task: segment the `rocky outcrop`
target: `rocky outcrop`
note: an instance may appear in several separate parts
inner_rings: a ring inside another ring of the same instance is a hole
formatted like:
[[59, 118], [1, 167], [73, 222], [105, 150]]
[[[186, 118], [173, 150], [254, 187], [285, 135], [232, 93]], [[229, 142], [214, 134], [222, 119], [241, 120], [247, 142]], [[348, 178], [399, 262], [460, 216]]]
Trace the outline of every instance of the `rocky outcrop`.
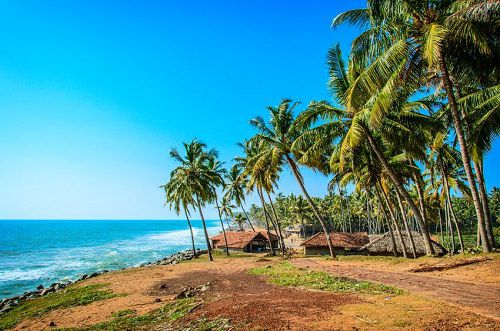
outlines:
[[[47, 288], [42, 285], [37, 286], [36, 290], [29, 292], [25, 292], [24, 294], [4, 299], [0, 301], [0, 314], [1, 314], [13, 309], [19, 305], [20, 301], [30, 300], [62, 290], [71, 285], [78, 282], [95, 277], [108, 272], [108, 270], [102, 270], [104, 271], [95, 272], [89, 275], [85, 274], [73, 281], [69, 281], [64, 283], [60, 282], [53, 283]], [[160, 265], [174, 265], [182, 261], [190, 260], [194, 258], [193, 250], [186, 250], [174, 254], [157, 261], [141, 264], [140, 267]], [[207, 250], [197, 250], [196, 255], [206, 254]], [[122, 268], [122, 270], [133, 268], [132, 266], [128, 268]]]

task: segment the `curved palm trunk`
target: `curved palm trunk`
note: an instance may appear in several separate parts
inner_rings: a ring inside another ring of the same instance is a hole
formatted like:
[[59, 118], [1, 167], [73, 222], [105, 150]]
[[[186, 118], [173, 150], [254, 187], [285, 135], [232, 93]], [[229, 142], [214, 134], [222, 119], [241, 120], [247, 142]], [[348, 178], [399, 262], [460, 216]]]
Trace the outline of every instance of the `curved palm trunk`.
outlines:
[[485, 183], [483, 171], [482, 159], [480, 162], [473, 162], [477, 177], [478, 180], [479, 192], [484, 214], [486, 231], [488, 237], [492, 248], [496, 247], [495, 239], [493, 233], [491, 215], [489, 207], [488, 198]]
[[265, 203], [262, 191], [260, 188], [257, 188], [258, 194], [262, 204], [265, 218], [266, 222], [266, 231], [267, 231], [269, 246], [270, 244], [271, 253], [273, 256], [277, 254], [276, 253], [272, 244], [271, 237], [269, 222], [269, 216], [267, 210], [265, 206]]
[[209, 256], [209, 260], [212, 261], [213, 261], [212, 253], [212, 249], [209, 238], [208, 234], [204, 217], [201, 206], [201, 204], [198, 197], [196, 195], [196, 200], [203, 226], [204, 230], [205, 239], [206, 239], [207, 248]]
[[418, 208], [415, 204], [413, 200], [405, 189], [402, 181], [389, 164], [380, 148], [368, 129], [363, 125], [362, 127], [364, 132], [368, 139], [370, 146], [377, 156], [383, 167], [389, 175], [395, 187], [408, 204], [414, 215], [420, 227], [427, 255], [434, 255], [435, 253], [432, 245], [428, 228], [427, 224], [423, 221], [422, 216]]
[[314, 202], [308, 193], [302, 180], [299, 170], [297, 166], [290, 156], [290, 155], [286, 154], [285, 156], [299, 185], [303, 193], [316, 216], [325, 234], [329, 250], [330, 256], [334, 259], [335, 255], [333, 247], [330, 236], [325, 223], [321, 215], [320, 214], [318, 209]]
[[464, 248], [464, 244], [462, 234], [454, 211], [453, 208], [448, 179], [444, 170], [444, 166], [442, 161], [442, 159], [440, 163], [441, 167], [441, 171], [443, 179], [444, 186], [445, 192], [446, 190], [447, 201], [447, 205], [449, 209], [450, 215], [451, 213], [451, 218], [456, 228], [461, 248], [461, 253], [463, 254], [465, 253]]
[[218, 214], [223, 232], [225, 243], [225, 247], [226, 255], [229, 256], [229, 250], [228, 245], [227, 238], [222, 218], [221, 213], [218, 202], [217, 193], [216, 195], [215, 190], [214, 188], [215, 199], [217, 210], [218, 210]]
[[192, 243], [193, 255], [196, 259], [197, 255], [197, 251], [196, 253], [195, 243], [192, 226], [186, 209], [184, 210], [186, 219], [189, 227], [191, 238]]
[[445, 210], [446, 222], [447, 228], [449, 232], [449, 236], [451, 245], [450, 256], [454, 255], [455, 251], [455, 241], [453, 228], [451, 220], [450, 213], [448, 206], [448, 198], [446, 198], [445, 205]]
[[270, 195], [268, 191], [266, 191], [266, 193], [270, 202], [271, 208], [272, 211], [274, 216], [278, 231], [279, 235], [279, 239], [281, 244], [281, 249], [283, 257], [285, 254], [286, 247], [284, 241], [284, 239], [282, 235], [280, 222], [279, 221], [278, 216], [274, 207], [274, 205]]
[[415, 245], [412, 233], [410, 230], [407, 219], [403, 204], [402, 203], [401, 198], [397, 190], [395, 190], [396, 196], [398, 203], [400, 211], [403, 221], [404, 225], [409, 237], [412, 253], [414, 259], [418, 258], [417, 257], [417, 254]]
[[438, 58], [440, 70], [441, 71], [448, 100], [451, 111], [452, 119], [457, 139], [459, 143], [462, 161], [467, 177], [477, 217], [479, 231], [481, 239], [482, 248], [484, 252], [491, 252], [491, 247], [487, 234], [484, 219], [483, 209], [480, 203], [479, 193], [478, 192], [471, 166], [471, 161], [462, 125], [461, 119], [456, 102], [452, 84], [444, 58], [443, 54], [439, 54], [439, 58]]
[[377, 186], [375, 187], [381, 210], [383, 215], [383, 219], [385, 219], [390, 235], [393, 251], [394, 256], [397, 257], [398, 255], [396, 243], [392, 228], [390, 224], [388, 216], [382, 201], [381, 195]]
[[423, 180], [421, 175], [419, 172], [415, 171], [413, 175], [413, 176], [415, 183], [417, 194], [418, 194], [419, 204], [421, 215], [423, 222], [428, 225], [428, 223], [426, 217], [426, 212], [425, 201], [423, 191]]
[[255, 231], [255, 229], [251, 222], [251, 221], [246, 211], [243, 206], [243, 204], [240, 204], [240, 206], [244, 213], [251, 228], [254, 233]]
[[402, 235], [401, 231], [390, 202], [388, 198], [386, 193], [382, 187], [382, 186], [379, 180], [380, 189], [382, 193], [385, 202], [391, 218], [396, 230], [402, 249], [403, 257], [406, 258], [408, 257], [403, 235]]

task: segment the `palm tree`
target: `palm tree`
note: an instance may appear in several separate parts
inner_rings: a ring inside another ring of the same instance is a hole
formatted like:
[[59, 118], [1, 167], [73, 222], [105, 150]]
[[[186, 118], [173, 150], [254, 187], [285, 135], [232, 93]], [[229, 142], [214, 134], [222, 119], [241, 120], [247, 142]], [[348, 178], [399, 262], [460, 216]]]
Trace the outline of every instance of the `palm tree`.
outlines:
[[206, 243], [210, 261], [213, 261], [211, 244], [209, 238], [205, 220], [202, 209], [202, 206], [213, 198], [212, 180], [219, 174], [214, 173], [209, 167], [209, 163], [217, 156], [217, 152], [213, 149], [207, 151], [207, 146], [203, 143], [195, 139], [189, 143], [183, 143], [184, 151], [184, 155], [182, 155], [175, 149], [170, 150], [170, 155], [179, 165], [171, 172], [171, 178], [176, 178], [177, 181], [184, 182], [185, 187], [188, 187], [194, 204], [198, 209], [202, 221]]
[[185, 214], [186, 219], [189, 227], [192, 245], [193, 252], [193, 256], [197, 258], [194, 236], [192, 226], [190, 221], [189, 208], [190, 205], [194, 205], [194, 203], [188, 182], [184, 180], [186, 178], [176, 178], [174, 173], [166, 185], [159, 186], [165, 190], [165, 199], [166, 197], [165, 206], [167, 203], [172, 211], [173, 208], [178, 216], [182, 208]]
[[376, 62], [360, 72], [353, 63], [345, 64], [339, 45], [329, 51], [330, 79], [330, 87], [336, 100], [343, 108], [334, 107], [326, 102], [311, 102], [307, 111], [300, 115], [298, 121], [308, 128], [315, 122], [327, 121], [310, 129], [294, 143], [294, 148], [303, 151], [301, 163], [314, 165], [314, 160], [325, 150], [324, 146], [338, 140], [338, 146], [334, 152], [339, 153], [339, 169], [341, 170], [351, 156], [366, 142], [399, 193], [407, 203], [415, 216], [421, 230], [427, 254], [434, 254], [427, 225], [424, 221], [421, 212], [404, 186], [405, 183], [386, 155], [388, 149], [395, 149], [394, 142], [398, 142], [408, 155], [425, 158], [424, 147], [414, 143], [418, 129], [427, 130], [435, 125], [430, 117], [418, 113], [413, 110], [427, 106], [423, 101], [407, 102], [417, 85], [411, 84], [405, 89], [394, 89], [394, 82], [402, 70], [397, 60], [398, 52], [394, 51], [385, 58], [388, 66], [394, 65], [395, 73], [387, 77], [378, 75], [380, 63]]
[[304, 200], [302, 196], [298, 196], [293, 202], [292, 206], [291, 206], [290, 210], [293, 216], [297, 219], [298, 219], [301, 225], [301, 231], [302, 237], [306, 237], [305, 219], [309, 218], [308, 217], [308, 213], [312, 210], [311, 209], [307, 202]]
[[248, 222], [253, 232], [255, 232], [254, 226], [253, 226], [249, 217], [244, 207], [245, 197], [245, 190], [247, 179], [243, 175], [241, 169], [238, 165], [233, 165], [230, 169], [225, 175], [226, 184], [224, 190], [225, 188], [225, 193], [224, 198], [230, 201], [235, 201], [236, 205], [240, 207], [245, 215]]
[[[352, 48], [355, 62], [354, 67], [372, 67], [371, 76], [358, 81], [356, 88], [350, 91], [359, 97], [353, 100], [354, 105], [360, 105], [360, 96], [364, 95], [371, 96], [370, 90], [386, 78], [394, 77], [393, 88], [419, 82], [423, 77], [436, 74], [440, 77], [439, 86], [444, 87], [454, 129], [459, 145], [462, 162], [466, 173], [476, 213], [484, 252], [490, 252], [491, 246], [487, 234], [483, 210], [471, 165], [471, 160], [464, 128], [464, 123], [457, 104], [456, 86], [451, 80], [452, 75], [460, 76], [460, 63], [464, 64], [463, 58], [495, 58], [496, 36], [496, 22], [498, 10], [498, 1], [421, 1], [399, 0], [370, 0], [367, 9], [345, 12], [336, 17], [333, 22], [334, 27], [346, 22], [353, 23], [366, 28], [353, 43]], [[401, 76], [398, 72], [396, 68], [404, 69]]]
[[[211, 173], [209, 180], [209, 186], [211, 190], [211, 195], [209, 195], [209, 202], [215, 202], [215, 203], [224, 237], [226, 255], [229, 256], [229, 250], [226, 233], [222, 218], [222, 212], [219, 203], [217, 191], [217, 186], [224, 186], [223, 176], [226, 171], [223, 167], [223, 163], [217, 160], [217, 155], [215, 154], [208, 159], [207, 166]], [[230, 232], [231, 230], [230, 226], [229, 228]]]
[[235, 222], [238, 226], [241, 232], [242, 230], [243, 232], [243, 225], [246, 220], [246, 216], [242, 213], [239, 213], [239, 212], [234, 215], [234, 220]]
[[276, 166], [280, 166], [286, 163], [290, 168], [302, 191], [306, 199], [311, 207], [325, 234], [331, 257], [335, 256], [329, 233], [322, 216], [313, 200], [306, 189], [304, 181], [297, 163], [297, 156], [292, 149], [292, 145], [302, 132], [301, 126], [297, 125], [293, 114], [294, 108], [299, 104], [288, 99], [284, 99], [278, 107], [268, 107], [271, 117], [267, 124], [262, 117], [253, 118], [250, 122], [259, 132], [252, 138], [263, 143], [266, 149], [263, 156], [273, 159], [267, 163]]
[[229, 221], [229, 219], [233, 218], [235, 216], [233, 211], [236, 207], [236, 206], [232, 204], [230, 200], [229, 200], [224, 196], [221, 201], [220, 208], [221, 215], [225, 218], [227, 224], [230, 231], [232, 231]]

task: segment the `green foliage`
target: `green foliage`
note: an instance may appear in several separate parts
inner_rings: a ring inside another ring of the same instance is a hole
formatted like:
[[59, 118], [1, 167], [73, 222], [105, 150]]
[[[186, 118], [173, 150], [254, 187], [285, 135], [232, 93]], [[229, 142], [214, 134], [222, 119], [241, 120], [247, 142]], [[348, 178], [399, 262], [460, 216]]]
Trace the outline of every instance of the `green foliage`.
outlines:
[[32, 300], [25, 301], [15, 308], [4, 314], [0, 315], [0, 330], [11, 328], [23, 320], [30, 318], [39, 317], [55, 309], [67, 308], [77, 306], [87, 305], [93, 302], [103, 300], [118, 296], [109, 290], [104, 289], [108, 284], [95, 284], [86, 286], [73, 287]]
[[184, 317], [198, 305], [194, 298], [189, 298], [185, 299], [179, 299], [175, 301], [144, 315], [136, 316], [136, 312], [132, 310], [125, 310], [117, 312], [112, 315], [114, 318], [108, 321], [96, 324], [86, 328], [80, 328], [64, 329], [65, 331], [102, 330], [112, 331], [138, 329], [149, 329], [155, 325], [168, 325]]
[[290, 262], [284, 262], [275, 266], [269, 266], [251, 269], [250, 273], [254, 275], [261, 275], [269, 277], [269, 281], [277, 285], [284, 286], [302, 287], [310, 289], [339, 292], [360, 293], [383, 294], [400, 294], [402, 291], [393, 287], [373, 283], [365, 281], [359, 281], [343, 277], [335, 277], [325, 272], [311, 271], [301, 269], [294, 267]]

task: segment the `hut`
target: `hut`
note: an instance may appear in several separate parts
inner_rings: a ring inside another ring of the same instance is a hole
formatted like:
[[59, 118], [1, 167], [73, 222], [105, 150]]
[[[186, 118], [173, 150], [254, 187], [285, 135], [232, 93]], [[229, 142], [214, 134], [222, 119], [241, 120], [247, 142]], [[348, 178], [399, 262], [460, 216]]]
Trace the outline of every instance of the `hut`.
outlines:
[[[369, 238], [366, 232], [349, 233], [337, 232], [330, 232], [330, 236], [333, 246], [335, 255], [352, 255], [359, 254], [360, 249], [369, 242]], [[307, 239], [300, 245], [304, 247], [304, 255], [329, 255], [329, 249], [325, 234], [320, 232]]]
[[[394, 256], [391, 237], [389, 231], [364, 246], [361, 250], [369, 255], [388, 256]], [[422, 256], [426, 255], [425, 245], [421, 234], [417, 232], [411, 232], [415, 245], [417, 256]], [[436, 255], [441, 256], [447, 253], [446, 249], [435, 241], [431, 240]], [[408, 232], [402, 231], [403, 242], [409, 255], [411, 255], [411, 245]], [[402, 255], [402, 247], [397, 233], [394, 234], [398, 255]]]
[[[227, 245], [228, 249], [233, 251], [248, 252], [261, 252], [270, 249], [267, 231], [226, 231]], [[226, 245], [223, 232], [210, 238], [211, 243], [213, 248], [218, 249], [225, 249]], [[274, 249], [278, 247], [278, 237], [274, 234], [270, 232], [271, 243]]]

